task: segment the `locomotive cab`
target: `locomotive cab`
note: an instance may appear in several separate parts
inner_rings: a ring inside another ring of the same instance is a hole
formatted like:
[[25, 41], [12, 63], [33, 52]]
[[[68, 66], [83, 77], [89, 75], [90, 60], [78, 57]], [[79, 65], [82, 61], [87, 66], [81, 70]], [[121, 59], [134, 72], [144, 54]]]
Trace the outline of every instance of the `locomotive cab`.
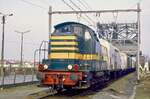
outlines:
[[[95, 33], [90, 29], [87, 27], [82, 25], [82, 24], [70, 22], [70, 23], [68, 22], [66, 23], [59, 24], [55, 26], [55, 31], [51, 34], [49, 42], [50, 43], [49, 48], [49, 59], [47, 60], [43, 60], [43, 64], [48, 64], [48, 69], [65, 71], [72, 70], [82, 70], [82, 68], [85, 70], [83, 67], [80, 66], [86, 64], [85, 61], [81, 61], [83, 60], [87, 60], [94, 57], [91, 55], [95, 53], [95, 40], [92, 35]], [[87, 63], [90, 64], [92, 63]], [[89, 68], [91, 68], [90, 66]]]

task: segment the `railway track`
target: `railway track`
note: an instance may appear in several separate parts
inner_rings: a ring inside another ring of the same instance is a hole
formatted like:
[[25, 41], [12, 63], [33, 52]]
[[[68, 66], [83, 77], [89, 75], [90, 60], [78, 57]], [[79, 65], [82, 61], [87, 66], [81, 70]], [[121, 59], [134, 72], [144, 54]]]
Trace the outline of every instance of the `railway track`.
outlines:
[[76, 97], [78, 97], [87, 96], [92, 94], [98, 92], [104, 88], [105, 88], [114, 82], [120, 79], [122, 77], [116, 79], [112, 79], [107, 81], [100, 82], [87, 89], [77, 90], [74, 89], [70, 90], [64, 90], [60, 92], [56, 92], [58, 91], [52, 89], [52, 88], [47, 89], [37, 92], [30, 94], [29, 94], [27, 99], [49, 99], [51, 97], [53, 99], [61, 99], [59, 98], [63, 99], [61, 98], [66, 99], [66, 98], [69, 99], [76, 99]]
[[64, 90], [60, 92], [55, 91], [57, 90], [48, 89], [41, 91], [30, 94], [27, 99], [49, 99], [49, 97], [51, 97], [55, 98], [56, 96], [56, 99], [59, 99], [60, 96], [60, 98], [64, 97], [68, 98], [69, 97], [72, 99], [73, 98], [74, 99], [74, 97], [83, 96], [89, 95], [99, 91], [106, 87], [107, 85], [111, 83], [112, 82], [106, 82], [102, 84], [98, 84], [91, 87], [87, 89], [77, 90], [79, 89], [75, 90], [77, 89], [68, 90]]
[[48, 99], [50, 97], [54, 97], [52, 98], [58, 97], [56, 99], [60, 97], [60, 98], [65, 97], [69, 99], [68, 97], [73, 97], [71, 98], [78, 96], [82, 96], [89, 95], [95, 92], [97, 92], [103, 88], [104, 88], [105, 85], [96, 85], [87, 89], [79, 90], [71, 89], [73, 90], [64, 90], [58, 93], [57, 91], [52, 89], [53, 88], [43, 90], [36, 92], [33, 93], [28, 95], [27, 98], [28, 99]]
[[46, 89], [41, 91], [35, 92], [31, 94], [30, 93], [27, 97], [27, 99], [42, 99], [47, 97], [52, 96], [58, 93], [57, 91], [52, 89], [53, 88], [48, 88], [50, 89]]

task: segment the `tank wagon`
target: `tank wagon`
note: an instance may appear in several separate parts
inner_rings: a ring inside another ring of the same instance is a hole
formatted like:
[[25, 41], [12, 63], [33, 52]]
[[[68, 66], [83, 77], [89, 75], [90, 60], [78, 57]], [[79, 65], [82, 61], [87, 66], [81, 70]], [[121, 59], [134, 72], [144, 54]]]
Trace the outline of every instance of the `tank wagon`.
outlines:
[[129, 57], [124, 53], [121, 52], [115, 47], [105, 40], [99, 38], [97, 33], [94, 30], [87, 26], [83, 24], [75, 22], [66, 22], [59, 24], [54, 27], [55, 29], [54, 31], [49, 38], [49, 44], [48, 59], [46, 59], [42, 60], [42, 64], [38, 64], [38, 72], [37, 77], [42, 85], [52, 87], [57, 90], [64, 89], [73, 89], [71, 88], [80, 89], [87, 88], [103, 80], [105, 80], [120, 76], [124, 74], [126, 74], [135, 70], [135, 62]]

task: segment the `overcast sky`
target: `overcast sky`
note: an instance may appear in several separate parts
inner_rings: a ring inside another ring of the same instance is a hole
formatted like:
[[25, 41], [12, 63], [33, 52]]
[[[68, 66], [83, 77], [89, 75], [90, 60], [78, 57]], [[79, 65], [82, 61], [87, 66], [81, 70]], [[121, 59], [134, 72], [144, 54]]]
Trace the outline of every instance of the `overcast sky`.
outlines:
[[[5, 59], [14, 59], [18, 60], [20, 57], [20, 34], [13, 32], [16, 30], [22, 32], [27, 31], [25, 30], [30, 30], [32, 31], [24, 35], [24, 60], [33, 60], [33, 54], [34, 50], [38, 48], [42, 40], [48, 40], [48, 11], [50, 4], [52, 7], [53, 11], [58, 10], [71, 10], [70, 8], [65, 5], [62, 1], [63, 0], [0, 0], [0, 12], [7, 14], [9, 13], [13, 13], [14, 15], [15, 16], [7, 17], [6, 21], [5, 34]], [[84, 10], [89, 10], [94, 9], [92, 10], [107, 9], [118, 9], [122, 8], [126, 9], [131, 8], [136, 8], [136, 4], [137, 2], [141, 2], [141, 7], [142, 11], [141, 16], [141, 25], [142, 33], [141, 38], [142, 40], [141, 49], [145, 54], [149, 55], [150, 50], [150, 43], [149, 45], [150, 39], [149, 40], [150, 34], [149, 35], [150, 28], [150, 0], [83, 0], [87, 2], [89, 6], [86, 4], [81, 0], [85, 5], [85, 6], [80, 5], [78, 1], [79, 0], [71, 0], [73, 1]], [[79, 21], [79, 20], [83, 23], [88, 24], [86, 21], [78, 16], [78, 17], [75, 15], [73, 16], [57, 15], [53, 16], [53, 25], [66, 21]], [[127, 13], [129, 14], [119, 14], [118, 17], [117, 21], [126, 22], [134, 22], [136, 18], [136, 14], [131, 14]], [[95, 18], [94, 15], [89, 16], [95, 21], [108, 22], [109, 22], [115, 19], [112, 18], [114, 18], [112, 14], [107, 14], [105, 15], [101, 15], [101, 17]], [[1, 42], [2, 28], [2, 24], [0, 24], [0, 51], [1, 49]], [[64, 0], [69, 3], [70, 3], [69, 0]], [[2, 22], [1, 19], [0, 22]]]

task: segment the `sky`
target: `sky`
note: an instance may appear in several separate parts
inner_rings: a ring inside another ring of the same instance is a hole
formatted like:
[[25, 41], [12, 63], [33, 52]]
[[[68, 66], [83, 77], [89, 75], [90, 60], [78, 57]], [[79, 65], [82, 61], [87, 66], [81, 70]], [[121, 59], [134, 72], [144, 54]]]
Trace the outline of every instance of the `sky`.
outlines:
[[[41, 41], [46, 40], [48, 40], [48, 34], [49, 36], [48, 27], [48, 14], [49, 6], [52, 6], [52, 10], [54, 11], [59, 10], [71, 10], [69, 7], [64, 4], [63, 0], [0, 0], [0, 12], [7, 14], [13, 13], [13, 16], [6, 17], [5, 32], [5, 59], [12, 59], [19, 60], [20, 58], [20, 41], [21, 37], [20, 34], [19, 34], [15, 32], [16, 30], [22, 32], [29, 30], [30, 30], [30, 32], [25, 34], [24, 37], [23, 59], [29, 61], [33, 61], [33, 57], [35, 49], [39, 48]], [[145, 55], [149, 55], [150, 57], [150, 48], [149, 44], [150, 40], [149, 38], [150, 36], [149, 32], [150, 30], [149, 25], [150, 27], [150, 0], [81, 0], [84, 4], [84, 6], [80, 4], [78, 0], [72, 0], [82, 8], [82, 10], [92, 10], [113, 9], [123, 9], [136, 8], [137, 1], [138, 2], [140, 2], [142, 11], [141, 14], [141, 49]], [[52, 18], [52, 26], [65, 21], [77, 21], [89, 25], [80, 15], [53, 15]], [[136, 16], [135, 12], [134, 14], [127, 13], [125, 14], [123, 13], [118, 15], [117, 21], [126, 22], [132, 22], [136, 21]], [[100, 17], [95, 18], [95, 15], [90, 15], [90, 16], [94, 21], [95, 22], [99, 21], [104, 22], [109, 22], [113, 20], [114, 22], [114, 16], [111, 14], [101, 14]], [[0, 51], [1, 51], [2, 28], [2, 24], [0, 24]], [[64, 0], [67, 2], [70, 4], [69, 0]], [[1, 17], [2, 18], [0, 14], [0, 18], [1, 20]], [[2, 21], [0, 20], [0, 22], [1, 23]]]

